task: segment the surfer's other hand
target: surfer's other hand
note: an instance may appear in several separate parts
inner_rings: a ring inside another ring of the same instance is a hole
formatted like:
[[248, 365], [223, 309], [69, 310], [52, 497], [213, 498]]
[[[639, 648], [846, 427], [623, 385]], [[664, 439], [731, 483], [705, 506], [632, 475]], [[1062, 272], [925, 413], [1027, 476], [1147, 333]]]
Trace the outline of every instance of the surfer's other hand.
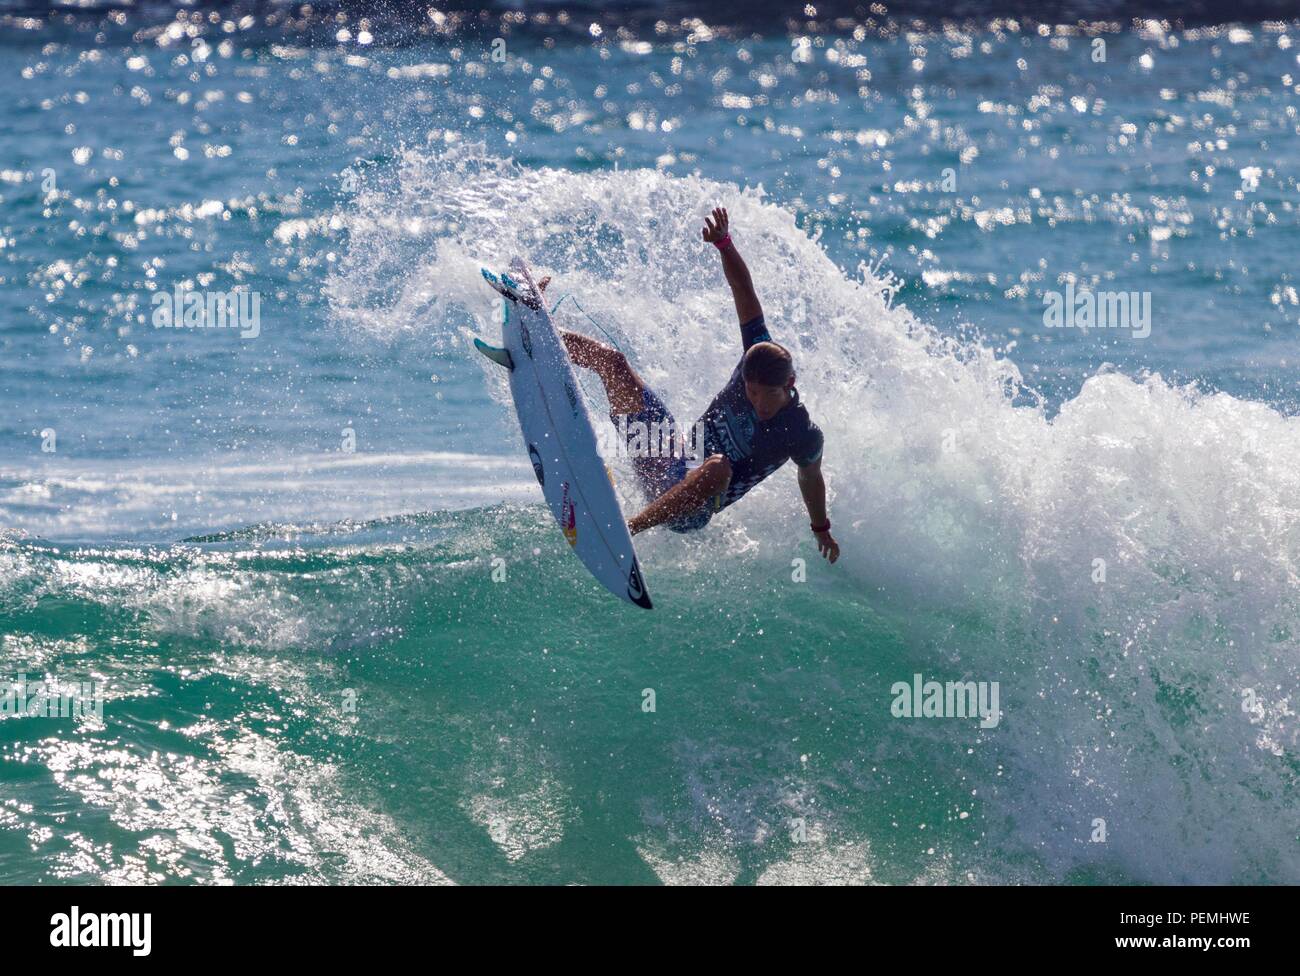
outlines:
[[551, 276], [545, 276], [537, 282], [537, 287], [539, 292], [544, 292], [551, 280]]
[[832, 536], [829, 530], [815, 534], [819, 552], [833, 564], [839, 559], [840, 549], [838, 544]]
[[729, 218], [725, 208], [714, 208], [711, 215], [705, 217], [705, 225], [702, 231], [702, 238], [707, 243], [713, 243], [727, 236], [729, 227]]

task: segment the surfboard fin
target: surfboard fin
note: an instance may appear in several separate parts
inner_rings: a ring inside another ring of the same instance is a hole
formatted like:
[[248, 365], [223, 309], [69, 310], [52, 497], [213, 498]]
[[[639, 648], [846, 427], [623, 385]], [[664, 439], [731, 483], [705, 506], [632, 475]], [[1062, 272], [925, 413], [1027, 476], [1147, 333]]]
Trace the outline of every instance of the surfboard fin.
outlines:
[[513, 361], [508, 350], [490, 345], [475, 337], [473, 343], [475, 348], [488, 359], [509, 370], [513, 370], [514, 366]]

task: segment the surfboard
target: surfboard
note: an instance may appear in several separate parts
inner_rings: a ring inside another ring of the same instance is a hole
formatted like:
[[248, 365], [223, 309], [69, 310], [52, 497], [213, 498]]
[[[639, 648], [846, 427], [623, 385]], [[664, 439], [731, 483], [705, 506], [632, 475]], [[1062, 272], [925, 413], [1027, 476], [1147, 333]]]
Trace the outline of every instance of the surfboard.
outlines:
[[642, 608], [653, 608], [610, 474], [599, 453], [595, 432], [566, 350], [524, 261], [516, 256], [507, 275], [482, 269], [484, 280], [504, 297], [503, 347], [494, 347], [476, 338], [473, 346], [491, 361], [509, 370], [509, 384], [527, 453], [547, 505], [576, 556], [598, 582], [615, 595]]

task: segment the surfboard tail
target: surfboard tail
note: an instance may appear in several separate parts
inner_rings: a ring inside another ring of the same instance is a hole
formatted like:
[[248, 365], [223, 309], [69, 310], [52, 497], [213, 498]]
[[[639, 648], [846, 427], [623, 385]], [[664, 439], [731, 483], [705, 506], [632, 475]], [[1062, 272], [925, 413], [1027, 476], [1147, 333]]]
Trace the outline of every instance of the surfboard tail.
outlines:
[[653, 605], [646, 590], [638, 564], [634, 557], [631, 569], [628, 577], [627, 596], [630, 601], [636, 605], [646, 609], [652, 609]]

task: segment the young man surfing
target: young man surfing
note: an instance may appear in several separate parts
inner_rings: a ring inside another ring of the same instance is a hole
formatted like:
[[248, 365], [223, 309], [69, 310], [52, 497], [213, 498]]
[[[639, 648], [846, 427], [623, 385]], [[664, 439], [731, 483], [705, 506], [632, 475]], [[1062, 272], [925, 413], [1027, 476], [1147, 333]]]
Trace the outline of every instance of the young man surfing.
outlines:
[[[702, 229], [703, 240], [717, 247], [739, 318], [744, 354], [724, 388], [713, 399], [699, 422], [704, 432], [702, 461], [693, 467], [681, 456], [632, 457], [635, 473], [650, 503], [627, 523], [633, 535], [659, 525], [683, 533], [701, 529], [720, 510], [733, 504], [791, 458], [798, 468], [798, 482], [820, 552], [833, 564], [840, 556], [826, 510], [826, 489], [821, 470], [823, 435], [798, 399], [791, 353], [771, 340], [747, 267], [729, 236], [729, 216], [724, 208], [715, 208]], [[681, 435], [672, 416], [658, 395], [641, 380], [622, 353], [575, 332], [561, 333], [573, 363], [598, 373], [609, 399], [611, 419], [617, 427], [622, 416], [628, 424], [645, 423], [643, 430], [671, 429]]]

